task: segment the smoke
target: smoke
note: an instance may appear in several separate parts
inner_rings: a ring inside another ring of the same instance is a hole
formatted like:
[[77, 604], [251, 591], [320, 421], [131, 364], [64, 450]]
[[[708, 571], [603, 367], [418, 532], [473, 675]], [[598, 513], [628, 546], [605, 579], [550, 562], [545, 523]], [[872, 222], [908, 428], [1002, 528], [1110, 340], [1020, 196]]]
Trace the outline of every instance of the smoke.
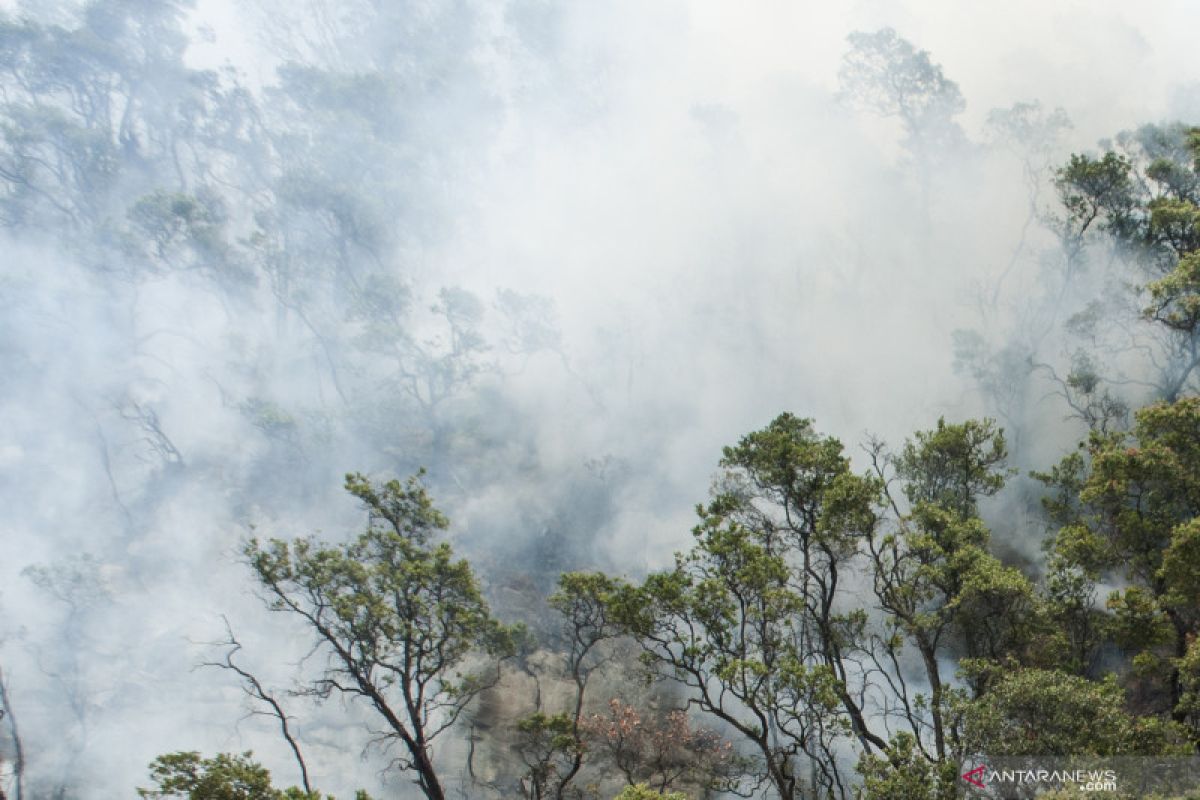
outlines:
[[[230, 675], [194, 667], [212, 656], [224, 613], [245, 645], [245, 659], [268, 683], [286, 688], [306, 653], [303, 632], [262, 608], [237, 553], [247, 535], [349, 537], [363, 522], [339, 481], [351, 469], [389, 476], [428, 466], [434, 495], [454, 523], [451, 534], [513, 618], [526, 610], [502, 591], [528, 576], [543, 591], [561, 569], [597, 567], [638, 575], [688, 544], [692, 504], [704, 498], [722, 446], [789, 409], [855, 448], [868, 430], [896, 442], [938, 418], [997, 412], [970, 377], [954, 371], [954, 330], [977, 330], [991, 354], [1020, 339], [1032, 305], [1054, 295], [1053, 239], [1029, 219], [1029, 185], [1014, 151], [988, 143], [987, 112], [1029, 100], [1064, 110], [1074, 124], [1040, 153], [1045, 167], [1124, 128], [1198, 110], [1189, 77], [1199, 12], [1185, 1], [1144, 10], [1115, 3], [965, 5], [953, 2], [818, 4], [623, 3], [564, 6], [530, 0], [501, 3], [300, 3], [255, 7], [203, 1], [181, 23], [191, 69], [230, 69], [259, 113], [229, 127], [243, 151], [177, 147], [189, 185], [223, 186], [221, 199], [155, 253], [123, 207], [95, 208], [91, 225], [6, 219], [0, 317], [0, 443], [2, 664], [26, 744], [29, 780], [82, 797], [129, 796], [158, 752], [254, 749], [284, 783], [296, 776], [270, 721], [251, 717]], [[849, 32], [889, 27], [927, 51], [966, 97], [966, 146], [930, 168], [928, 210], [898, 120], [862, 114], [838, 99], [837, 73]], [[319, 787], [331, 792], [406, 786], [376, 750], [360, 758], [362, 710], [289, 698]], [[1065, 413], [1035, 386], [1009, 421], [1029, 428], [1023, 460], [1043, 466], [1073, 445], [1074, 431], [1043, 436]], [[176, 184], [163, 159], [127, 180], [131, 197]], [[84, 18], [73, 4], [23, 5], [19, 12], [72, 28]], [[176, 86], [166, 78], [141, 111], [167, 115]], [[452, 373], [442, 396], [406, 383]], [[221, 232], [225, 256], [203, 249], [203, 224]], [[141, 233], [142, 245], [111, 247], [117, 229]], [[402, 327], [407, 351], [391, 348]]]

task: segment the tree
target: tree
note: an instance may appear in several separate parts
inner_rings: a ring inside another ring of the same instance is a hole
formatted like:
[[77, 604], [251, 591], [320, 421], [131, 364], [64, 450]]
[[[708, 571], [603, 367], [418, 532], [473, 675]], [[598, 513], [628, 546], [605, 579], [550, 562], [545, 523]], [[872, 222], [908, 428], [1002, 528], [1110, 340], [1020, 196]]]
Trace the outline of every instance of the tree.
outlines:
[[953, 796], [957, 780], [955, 765], [949, 762], [938, 764], [930, 761], [918, 745], [918, 741], [911, 733], [900, 732], [892, 739], [886, 754], [864, 754], [857, 767], [864, 780], [857, 796], [866, 800], [910, 800]]
[[[160, 755], [150, 765], [151, 778], [156, 783], [152, 789], [138, 789], [138, 794], [145, 800], [167, 800], [174, 797], [183, 800], [336, 800], [331, 796], [323, 797], [320, 793], [293, 787], [283, 790], [273, 788], [269, 771], [253, 760], [251, 752], [236, 754], [223, 753], [206, 759], [193, 750]], [[372, 800], [365, 792], [358, 791], [354, 800]]]
[[63, 558], [51, 564], [27, 566], [21, 573], [62, 608], [59, 624], [52, 628], [60, 638], [36, 646], [38, 667], [54, 685], [56, 694], [71, 712], [71, 717], [60, 726], [59, 737], [65, 756], [58, 769], [58, 784], [56, 792], [60, 794], [78, 790], [81, 757], [88, 750], [90, 731], [95, 713], [101, 707], [94, 679], [88, 670], [95, 660], [87, 656], [94, 651], [95, 645], [90, 628], [98, 613], [111, 599], [111, 589], [103, 575], [102, 564], [90, 554], [84, 553]]
[[1083, 522], [1084, 512], [1079, 496], [1086, 480], [1086, 462], [1082, 453], [1075, 451], [1045, 473], [1033, 472], [1033, 476], [1054, 492], [1042, 500], [1051, 525], [1059, 527], [1058, 533], [1048, 536], [1045, 548], [1048, 554], [1046, 577], [1043, 588], [1048, 617], [1063, 640], [1063, 655], [1058, 668], [1074, 675], [1091, 675], [1101, 648], [1111, 636], [1111, 618], [1096, 603], [1096, 586], [1100, 569], [1100, 555], [1094, 546], [1096, 542]]
[[1089, 334], [1112, 354], [1133, 352], [1140, 356], [1138, 369], [1151, 371], [1146, 377], [1105, 376], [1111, 381], [1147, 385], [1158, 399], [1173, 400], [1196, 388], [1196, 375], [1200, 367], [1200, 150], [1200, 129], [1176, 123], [1162, 126], [1149, 125], [1118, 136], [1102, 155], [1075, 154], [1057, 173], [1056, 183], [1065, 216], [1060, 222], [1068, 248], [1078, 253], [1090, 245], [1107, 244], [1123, 266], [1132, 267], [1135, 286], [1135, 296], [1117, 298], [1112, 304], [1120, 311], [1125, 305], [1140, 304], [1129, 316], [1152, 324], [1134, 329], [1127, 324], [1110, 325], [1108, 331], [1096, 331], [1095, 320], [1081, 319]]
[[[929, 760], [943, 765], [959, 751], [955, 706], [964, 696], [943, 671], [946, 656], [971, 657], [974, 667], [1029, 659], [1037, 628], [1033, 586], [1015, 568], [1005, 566], [988, 550], [989, 532], [978, 516], [978, 498], [997, 493], [1007, 477], [1002, 465], [1007, 455], [1004, 436], [990, 419], [953, 424], [940, 420], [935, 430], [917, 433], [896, 456], [890, 456], [879, 442], [868, 450], [893, 516], [889, 529], [867, 541], [875, 594], [885, 615], [881, 646], [891, 662], [898, 664], [905, 640], [917, 651], [930, 696], [910, 698], [905, 678], [897, 668], [894, 709], [912, 737], [895, 743], [915, 747]], [[906, 513], [890, 486], [899, 478], [910, 508]], [[977, 695], [987, 688], [982, 671], [974, 673], [973, 689]]]
[[549, 715], [539, 711], [516, 721], [514, 747], [527, 770], [520, 782], [524, 795], [532, 800], [548, 800], [567, 797], [571, 784], [583, 763], [585, 748], [579, 735], [578, 724], [569, 712]]
[[291, 727], [292, 717], [286, 713], [283, 707], [274, 694], [266, 688], [254, 673], [237, 663], [235, 658], [243, 646], [235, 637], [227, 619], [225, 619], [226, 639], [218, 644], [226, 649], [221, 661], [202, 662], [201, 666], [214, 667], [232, 672], [240, 679], [241, 687], [246, 696], [254, 703], [264, 705], [269, 711], [253, 710], [249, 713], [272, 717], [278, 722], [281, 734], [292, 752], [301, 776], [301, 786], [307, 792], [313, 792], [305, 759], [295, 734]]
[[1170, 713], [1178, 722], [1199, 723], [1195, 707], [1186, 700], [1189, 650], [1200, 626], [1200, 428], [1200, 398], [1185, 398], [1172, 403], [1159, 403], [1137, 411], [1131, 433], [1091, 434], [1084, 457], [1072, 456], [1044, 478], [1066, 495], [1052, 507], [1062, 525], [1050, 543], [1057, 558], [1094, 582], [1103, 576], [1120, 586], [1108, 596], [1109, 630], [1117, 643], [1133, 656], [1140, 675], [1156, 682], [1160, 690], [1150, 701], [1151, 711]]
[[[557, 590], [547, 598], [547, 604], [557, 617], [549, 626], [546, 646], [538, 650], [537, 667], [529, 658], [518, 658], [517, 664], [523, 673], [533, 679], [535, 695], [532, 712], [502, 726], [487, 725], [500, 746], [501, 759], [509, 763], [516, 761], [524, 766], [524, 771], [516, 780], [523, 795], [537, 800], [580, 796], [581, 790], [574, 786], [581, 776], [588, 753], [588, 731], [585, 714], [588, 704], [588, 689], [595, 673], [616, 657], [615, 642], [622, 630], [613, 618], [609, 598], [624, 583], [597, 572], [568, 572], [559, 576]], [[557, 707], [549, 713], [543, 709], [542, 680], [548, 676], [563, 685], [550, 696], [561, 699]], [[492, 782], [491, 786], [502, 791], [509, 787]], [[491, 694], [503, 694], [503, 687]]]
[[953, 118], [965, 109], [965, 102], [956, 83], [946, 78], [941, 67], [932, 61], [927, 51], [919, 50], [889, 27], [872, 33], [856, 32], [846, 37], [851, 49], [844, 55], [839, 74], [842, 98], [854, 105], [881, 116], [899, 118], [905, 134], [903, 144], [913, 158], [921, 185], [922, 210], [928, 215], [930, 171], [939, 159], [966, 143], [965, 135]]
[[620, 613], [660, 677], [677, 682], [689, 690], [690, 702], [734, 728], [762, 760], [767, 779], [781, 798], [800, 797], [812, 778], [826, 790], [836, 791], [843, 782], [834, 753], [838, 743], [850, 735], [849, 725], [838, 714], [840, 703], [837, 681], [829, 668], [806, 657], [801, 620], [804, 599], [789, 586], [789, 571], [784, 557], [770, 551], [757, 531], [707, 515], [695, 531], [697, 544], [689, 553], [678, 555], [674, 570], [650, 575], [642, 585], [629, 590], [616, 600]]
[[324, 673], [309, 684], [309, 691], [321, 699], [335, 693], [364, 701], [385, 723], [384, 741], [400, 743], [399, 766], [416, 773], [415, 781], [429, 800], [444, 800], [445, 793], [432, 758], [431, 744], [453, 725], [473, 698], [499, 678], [498, 661], [510, 655], [514, 631], [493, 620], [467, 561], [454, 559], [449, 544], [431, 542], [432, 535], [448, 526], [447, 520], [433, 505], [418, 477], [375, 484], [360, 474], [347, 475], [346, 489], [365, 503], [370, 515], [367, 530], [347, 545], [329, 545], [305, 537], [291, 541], [249, 542], [244, 552], [272, 608], [300, 618], [328, 658]]
[[25, 764], [24, 745], [13, 708], [9, 692], [9, 685], [1, 667], [0, 670], [0, 718], [7, 728], [12, 750], [13, 762], [12, 766], [15, 790], [13, 800], [22, 800], [24, 793], [24, 776]]
[[660, 676], [688, 688], [691, 703], [727, 724], [745, 739], [763, 763], [767, 778], [781, 798], [848, 792], [836, 753], [842, 742], [857, 739], [869, 747], [886, 745], [866, 725], [850, 654], [864, 622], [859, 613], [843, 614], [837, 601], [847, 590], [842, 580], [859, 538], [874, 524], [872, 505], [877, 490], [872, 480], [854, 477], [836, 439], [818, 436], [809, 421], [785, 414], [724, 452], [725, 475], [709, 505], [698, 507], [701, 523], [694, 529], [695, 543], [690, 552], [677, 555], [675, 569], [650, 575], [643, 584], [618, 594], [619, 614]]
[[992, 420], [969, 420], [960, 424], [948, 424], [940, 418], [935, 430], [915, 433], [914, 438], [906, 443], [895, 463], [897, 474], [904, 483], [904, 494], [913, 506], [937, 507], [963, 518], [976, 517], [978, 498], [993, 495], [1004, 485], [1006, 476], [1002, 466], [1007, 456], [1005, 437]]
[[999, 679], [985, 696], [964, 707], [964, 752], [992, 756], [1097, 756], [1185, 754], [1190, 751], [1184, 730], [1174, 723], [1151, 717], [1138, 718], [1124, 708], [1124, 693], [1112, 674], [1101, 681], [1093, 681], [1052, 670], [1027, 669], [1008, 674]]
[[572, 685], [573, 695], [571, 707], [566, 711], [548, 716], [540, 711], [516, 723], [519, 736], [518, 748], [530, 770], [531, 797], [540, 800], [544, 797], [562, 800], [582, 767], [586, 750], [583, 725], [587, 688], [593, 674], [605, 661], [609, 654], [604, 651], [604, 645], [619, 635], [621, 629], [611, 617], [609, 600], [622, 584], [600, 573], [573, 572], [560, 575], [558, 589], [549, 599], [549, 605], [563, 618], [562, 631], [566, 646], [565, 661], [566, 673]]
[[[677, 556], [675, 569], [650, 575], [642, 585], [615, 591], [611, 603], [659, 676], [685, 686], [691, 703], [737, 730], [762, 761], [766, 778], [781, 798], [847, 796], [851, 789], [839, 766], [839, 754], [851, 747], [860, 753], [863, 773], [888, 784], [924, 780], [943, 797], [954, 791], [951, 771], [959, 753], [959, 704], [969, 699], [946, 665], [964, 658], [964, 678], [976, 697], [985, 693], [996, 668], [1052, 660], [1060, 641], [1046, 634], [1044, 607], [1030, 580], [989, 553], [989, 532], [978, 515], [979, 499], [997, 493], [1007, 478], [1005, 437], [992, 420], [940, 421], [935, 429], [918, 433], [894, 456], [876, 441], [869, 449], [873, 471], [855, 476], [838, 440], [816, 434], [810, 421], [785, 414], [725, 450], [712, 502], [701, 507], [694, 548]], [[862, 586], [873, 591], [875, 608], [863, 607]], [[912, 658], [917, 659], [922, 680], [913, 680]]]
[[731, 742], [724, 740], [715, 730], [695, 727], [684, 709], [663, 711], [642, 711], [616, 698], [609, 701], [608, 713], [591, 715], [585, 722], [586, 740], [594, 755], [613, 765], [631, 787], [642, 782], [660, 791], [684, 787], [693, 787], [703, 790], [718, 790], [735, 784], [744, 765], [733, 750]]
[[643, 784], [628, 786], [612, 800], [687, 800], [686, 795], [678, 792], [662, 792], [654, 790]]
[[152, 789], [139, 789], [138, 794], [143, 798], [160, 798], [183, 797], [189, 800], [282, 800], [283, 794], [271, 786], [270, 773], [251, 759], [252, 753], [234, 754], [220, 754], [210, 759], [202, 759], [199, 753], [193, 751], [167, 754], [158, 757], [150, 764], [151, 777], [157, 785]]
[[854, 103], [882, 116], [899, 117], [908, 137], [906, 143], [918, 158], [930, 158], [934, 145], [958, 142], [963, 134], [952, 118], [965, 109], [965, 102], [956, 83], [946, 78], [941, 67], [932, 61], [927, 51], [919, 50], [891, 28], [883, 28], [873, 33], [855, 32], [846, 37], [851, 49], [844, 55], [839, 77], [843, 96]]
[[678, 792], [662, 792], [654, 790], [643, 784], [628, 786], [612, 800], [687, 800], [686, 795]]

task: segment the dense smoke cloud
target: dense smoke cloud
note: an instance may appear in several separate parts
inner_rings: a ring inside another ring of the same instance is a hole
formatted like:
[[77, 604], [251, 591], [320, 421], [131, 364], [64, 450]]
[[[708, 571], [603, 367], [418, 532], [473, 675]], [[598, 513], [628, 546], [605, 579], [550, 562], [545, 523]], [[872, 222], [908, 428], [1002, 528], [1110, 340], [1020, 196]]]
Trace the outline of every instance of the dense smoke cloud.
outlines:
[[[1144, 12], [1116, 4], [861, 3], [842, 8], [770, 2], [747, 10], [716, 2], [563, 6], [529, 0], [495, 3], [313, 3], [257, 6], [205, 1], [178, 21], [189, 68], [224, 70], [222, 104], [196, 113], [239, 122], [169, 147], [96, 202], [149, 195], [161, 185], [202, 198], [185, 213], [220, 232], [224, 256], [168, 237], [153, 247], [157, 206], [74, 208], [70, 223], [53, 208], [63, 197], [26, 198], [42, 217], [19, 220], [7, 204], [0, 278], [0, 496], [3, 500], [0, 657], [28, 752], [27, 781], [68, 785], [68, 796], [128, 797], [158, 752], [253, 750], [286, 781], [293, 766], [268, 721], [252, 718], [227, 674], [193, 667], [211, 657], [226, 614], [263, 677], [285, 687], [306, 650], [301, 632], [263, 609], [238, 553], [247, 535], [348, 537], [364, 516], [339, 485], [346, 471], [403, 476], [424, 465], [457, 547], [474, 560], [501, 613], [522, 615], [522, 579], [543, 590], [560, 570], [596, 566], [637, 576], [683, 546], [724, 444], [789, 409], [855, 448], [868, 431], [894, 441], [938, 419], [998, 413], [971, 378], [954, 370], [954, 330], [978, 329], [994, 352], [1019, 335], [1030, 306], [1054, 295], [1053, 238], [1030, 217], [1021, 148], [1004, 148], [987, 128], [988, 111], [1038, 99], [1046, 114], [1061, 106], [1072, 123], [1035, 155], [1043, 211], [1052, 205], [1049, 170], [1069, 153], [1144, 121], [1200, 114], [1191, 70], [1198, 11], [1183, 1]], [[838, 71], [850, 32], [887, 26], [929, 52], [965, 97], [962, 146], [919, 175], [896, 119], [873, 116], [838, 98]], [[375, 750], [360, 759], [357, 710], [293, 700], [323, 790], [408, 786]], [[1029, 426], [1021, 467], [1043, 465], [1068, 450], [1082, 429], [1038, 437], [1064, 410], [1036, 385], [1011, 423]], [[28, 17], [74, 29], [86, 12], [67, 2], [7, 9], [6, 27]], [[176, 99], [186, 81], [166, 75], [140, 100], [148, 125]], [[397, 376], [452, 374], [437, 402]], [[151, 19], [160, 3], [98, 2], [89, 8]], [[278, 252], [314, 267], [284, 287]], [[399, 356], [385, 345], [401, 319], [409, 349]], [[347, 204], [330, 218], [314, 188]], [[220, 202], [204, 209], [202, 186], [222, 187]], [[115, 241], [134, 230], [142, 244]]]

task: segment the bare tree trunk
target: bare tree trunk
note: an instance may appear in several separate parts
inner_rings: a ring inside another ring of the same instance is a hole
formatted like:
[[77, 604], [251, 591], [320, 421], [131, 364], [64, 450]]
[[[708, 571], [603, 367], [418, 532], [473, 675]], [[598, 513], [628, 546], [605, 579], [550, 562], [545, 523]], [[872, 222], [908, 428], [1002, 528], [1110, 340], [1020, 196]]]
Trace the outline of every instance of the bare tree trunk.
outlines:
[[233, 657], [243, 646], [234, 636], [228, 621], [223, 617], [228, 638], [221, 644], [229, 648], [222, 662], [205, 662], [200, 666], [211, 666], [232, 671], [243, 680], [243, 689], [248, 696], [268, 706], [270, 710], [267, 714], [274, 717], [279, 721], [281, 734], [291, 749], [301, 774], [302, 785], [306, 793], [313, 794], [313, 790], [310, 784], [306, 763], [297, 740], [291, 730], [288, 717], [274, 695], [267, 691], [255, 675], [234, 662]]
[[8, 686], [3, 674], [2, 668], [0, 668], [0, 715], [7, 719], [14, 750], [14, 762], [15, 792], [13, 800], [23, 800], [23, 775], [25, 763], [23, 746], [16, 719], [8, 692]]

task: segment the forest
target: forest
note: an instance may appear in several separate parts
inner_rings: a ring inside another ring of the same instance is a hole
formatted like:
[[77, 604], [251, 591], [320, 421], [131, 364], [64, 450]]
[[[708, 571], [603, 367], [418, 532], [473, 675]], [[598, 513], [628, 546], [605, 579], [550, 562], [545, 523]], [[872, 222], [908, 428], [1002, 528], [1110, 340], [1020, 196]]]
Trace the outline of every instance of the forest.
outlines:
[[950, 0], [822, 9], [772, 1], [750, 10], [698, 1], [566, 5], [540, 0], [10, 0], [0, 13], [0, 800], [143, 798], [191, 800], [718, 800], [952, 800], [956, 798], [1200, 798], [1200, 82], [1188, 78], [1198, 12], [1183, 6], [1143, 13], [1103, 1], [1075, 21], [1024, 2], [967, 19]]

